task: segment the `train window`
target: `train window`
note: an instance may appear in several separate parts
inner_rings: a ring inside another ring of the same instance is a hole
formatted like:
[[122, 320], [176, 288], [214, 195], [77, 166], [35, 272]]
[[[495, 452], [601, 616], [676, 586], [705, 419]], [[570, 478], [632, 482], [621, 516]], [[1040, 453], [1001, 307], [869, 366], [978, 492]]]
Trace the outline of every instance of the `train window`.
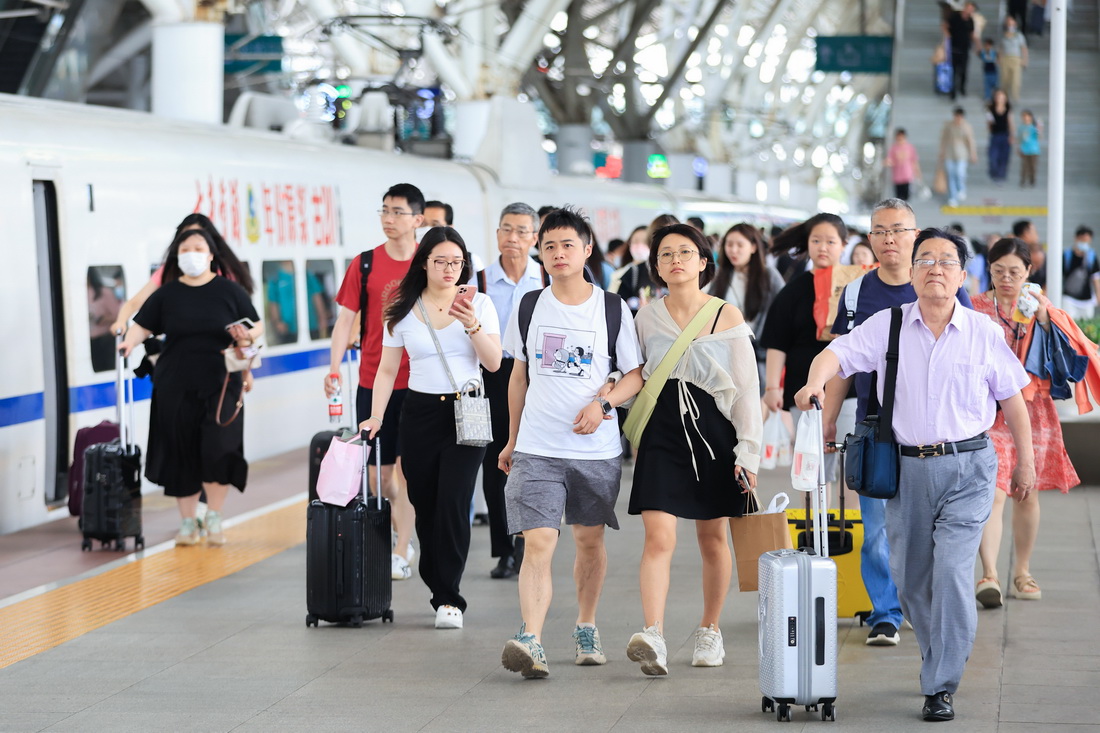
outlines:
[[334, 264], [331, 260], [306, 260], [306, 291], [310, 338], [313, 340], [326, 339], [330, 336], [336, 313], [335, 303], [334, 299], [337, 285]]
[[114, 355], [115, 337], [110, 331], [110, 326], [118, 316], [121, 306], [126, 300], [126, 288], [122, 265], [101, 265], [89, 267], [87, 273], [87, 285], [90, 347], [93, 370], [98, 373], [115, 369], [115, 359]]
[[298, 338], [298, 316], [296, 296], [296, 273], [293, 261], [289, 260], [265, 261], [262, 265], [265, 311], [265, 338], [269, 344], [276, 345], [296, 342]]

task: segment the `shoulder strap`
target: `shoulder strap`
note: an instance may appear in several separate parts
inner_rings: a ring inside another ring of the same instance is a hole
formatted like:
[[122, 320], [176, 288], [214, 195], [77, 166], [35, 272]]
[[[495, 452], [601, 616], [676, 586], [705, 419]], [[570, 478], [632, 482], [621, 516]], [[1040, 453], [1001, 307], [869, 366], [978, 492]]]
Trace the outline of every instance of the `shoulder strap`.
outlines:
[[610, 356], [610, 371], [617, 371], [617, 340], [621, 327], [622, 322], [621, 305], [622, 299], [618, 294], [603, 291], [604, 297], [605, 315], [609, 358]]
[[697, 313], [682, 331], [646, 381], [643, 389], [655, 397], [659, 395], [676, 364], [679, 362], [691, 342], [706, 322], [712, 316], [724, 305], [725, 301], [717, 297], [712, 297]]
[[522, 296], [517, 313], [523, 356], [527, 364], [527, 380], [530, 384], [530, 369], [527, 345], [527, 338], [534, 310], [542, 290], [540, 289], [527, 292]]
[[847, 321], [847, 328], [849, 332], [853, 330], [855, 326], [855, 317], [858, 305], [858, 299], [862, 283], [865, 275], [861, 275], [846, 285], [844, 293], [844, 298]]
[[365, 337], [367, 320], [366, 316], [367, 308], [367, 281], [373, 262], [373, 250], [367, 250], [360, 253], [360, 277], [361, 281], [360, 298], [360, 344], [365, 346]]
[[487, 293], [487, 283], [486, 270], [482, 269], [476, 273], [476, 277], [479, 291], [483, 293]]
[[902, 320], [902, 312], [900, 307], [892, 307], [888, 346], [886, 356], [886, 368], [882, 409], [880, 415], [878, 437], [878, 442], [893, 442], [892, 417], [898, 370], [900, 335]]

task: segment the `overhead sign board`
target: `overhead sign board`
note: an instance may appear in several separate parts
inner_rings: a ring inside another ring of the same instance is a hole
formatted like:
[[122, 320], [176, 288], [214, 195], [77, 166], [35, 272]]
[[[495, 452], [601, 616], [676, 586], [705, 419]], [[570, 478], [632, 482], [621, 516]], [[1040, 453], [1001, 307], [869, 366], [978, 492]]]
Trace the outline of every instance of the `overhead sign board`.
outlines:
[[892, 66], [893, 36], [817, 36], [816, 41], [816, 70], [826, 72], [838, 72], [884, 74], [890, 74]]
[[243, 43], [245, 36], [238, 34], [225, 34], [225, 74], [236, 74], [248, 71], [252, 73], [278, 73], [282, 71], [282, 61], [284, 52], [282, 36], [255, 36]]

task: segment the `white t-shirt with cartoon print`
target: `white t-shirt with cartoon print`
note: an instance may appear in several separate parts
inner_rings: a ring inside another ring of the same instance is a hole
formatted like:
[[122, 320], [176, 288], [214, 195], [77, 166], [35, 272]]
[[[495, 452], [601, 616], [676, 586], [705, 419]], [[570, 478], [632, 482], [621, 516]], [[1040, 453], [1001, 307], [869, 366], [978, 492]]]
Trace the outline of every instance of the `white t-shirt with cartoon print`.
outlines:
[[[529, 368], [530, 377], [515, 450], [544, 457], [595, 460], [613, 458], [622, 454], [617, 420], [603, 420], [594, 434], [580, 435], [573, 432], [573, 422], [579, 412], [592, 401], [610, 373], [603, 291], [594, 287], [591, 297], [578, 306], [560, 303], [549, 287], [543, 290], [534, 308], [527, 339], [527, 358], [531, 363], [525, 363], [518, 324], [518, 306], [510, 315], [502, 347], [516, 356], [516, 369]], [[622, 323], [616, 343], [617, 368], [625, 374], [643, 364], [632, 316], [625, 302], [620, 300]]]

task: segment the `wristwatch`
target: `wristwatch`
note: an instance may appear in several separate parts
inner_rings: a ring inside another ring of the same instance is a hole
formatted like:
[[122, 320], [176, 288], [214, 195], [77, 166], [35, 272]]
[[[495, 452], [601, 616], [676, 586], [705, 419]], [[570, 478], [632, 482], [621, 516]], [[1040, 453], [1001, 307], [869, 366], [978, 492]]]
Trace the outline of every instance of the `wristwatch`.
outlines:
[[610, 414], [614, 408], [612, 406], [607, 400], [601, 397], [597, 397], [595, 401], [600, 404], [603, 414], [606, 415]]

